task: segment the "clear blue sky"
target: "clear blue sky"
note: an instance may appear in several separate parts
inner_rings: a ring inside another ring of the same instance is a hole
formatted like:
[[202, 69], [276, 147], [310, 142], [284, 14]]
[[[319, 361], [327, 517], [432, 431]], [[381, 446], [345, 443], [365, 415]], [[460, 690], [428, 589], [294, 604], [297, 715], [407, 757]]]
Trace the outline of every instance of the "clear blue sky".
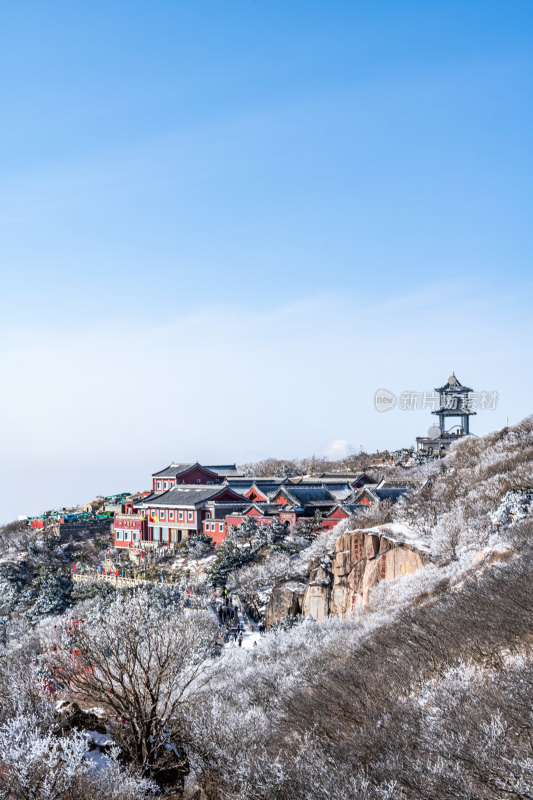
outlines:
[[[533, 4], [529, 2], [337, 2], [333, 1], [107, 2], [21, 2], [0, 4], [0, 157], [1, 357], [4, 391], [0, 403], [3, 449], [0, 519], [124, 488], [141, 488], [150, 473], [173, 459], [227, 460], [322, 453], [337, 439], [370, 449], [408, 444], [431, 423], [426, 414], [374, 413], [371, 399], [376, 388], [425, 390], [443, 382], [451, 371], [476, 388], [500, 391], [500, 408], [476, 420], [478, 433], [531, 414], [533, 109]], [[35, 486], [21, 490], [30, 463]]]

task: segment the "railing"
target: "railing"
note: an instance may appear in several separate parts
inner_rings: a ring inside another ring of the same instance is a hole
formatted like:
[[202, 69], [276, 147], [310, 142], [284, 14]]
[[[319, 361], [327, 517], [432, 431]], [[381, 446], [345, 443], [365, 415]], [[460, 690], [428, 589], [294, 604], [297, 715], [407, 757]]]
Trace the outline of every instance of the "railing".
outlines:
[[127, 588], [148, 584], [150, 581], [141, 578], [131, 577], [125, 577], [120, 575], [104, 573], [91, 570], [88, 575], [86, 571], [82, 572], [72, 572], [72, 580], [75, 582], [103, 582], [110, 583], [116, 587]]
[[186, 588], [177, 581], [162, 581], [155, 579], [151, 580], [138, 577], [127, 577], [110, 572], [100, 572], [93, 568], [85, 568], [84, 573], [76, 571], [72, 573], [72, 580], [77, 583], [86, 582], [98, 583], [99, 582], [105, 582], [110, 584], [117, 588], [133, 588], [153, 584], [163, 583], [166, 585], [171, 585], [185, 591], [185, 604], [190, 608], [197, 610], [201, 610], [207, 608], [207, 600], [204, 595], [190, 592]]

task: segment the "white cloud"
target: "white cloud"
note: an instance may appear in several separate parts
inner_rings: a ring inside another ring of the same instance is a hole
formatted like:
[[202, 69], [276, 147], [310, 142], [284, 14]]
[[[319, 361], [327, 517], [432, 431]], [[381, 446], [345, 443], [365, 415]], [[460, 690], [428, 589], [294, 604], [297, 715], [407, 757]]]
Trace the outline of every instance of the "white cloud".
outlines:
[[325, 456], [332, 460], [341, 460], [354, 453], [355, 451], [351, 444], [346, 440], [334, 440], [330, 442], [325, 451]]

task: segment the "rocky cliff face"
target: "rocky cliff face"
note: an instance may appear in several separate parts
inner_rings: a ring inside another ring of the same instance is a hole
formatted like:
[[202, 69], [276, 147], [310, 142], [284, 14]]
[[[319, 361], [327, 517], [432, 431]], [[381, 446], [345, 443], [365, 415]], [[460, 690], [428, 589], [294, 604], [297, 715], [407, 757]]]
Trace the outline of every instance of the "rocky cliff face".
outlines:
[[356, 530], [341, 534], [336, 541], [332, 555], [309, 563], [309, 576], [306, 582], [284, 582], [274, 588], [267, 608], [266, 621], [267, 627], [285, 616], [300, 613], [320, 621], [330, 614], [346, 615], [353, 612], [356, 607], [367, 604], [373, 589], [379, 581], [413, 573], [429, 560], [429, 555], [423, 546], [394, 538], [386, 529]]
[[274, 587], [267, 606], [265, 614], [265, 623], [268, 628], [276, 622], [283, 620], [287, 616], [296, 616], [302, 613], [302, 601], [305, 590], [305, 584], [292, 579], [291, 581], [281, 583]]

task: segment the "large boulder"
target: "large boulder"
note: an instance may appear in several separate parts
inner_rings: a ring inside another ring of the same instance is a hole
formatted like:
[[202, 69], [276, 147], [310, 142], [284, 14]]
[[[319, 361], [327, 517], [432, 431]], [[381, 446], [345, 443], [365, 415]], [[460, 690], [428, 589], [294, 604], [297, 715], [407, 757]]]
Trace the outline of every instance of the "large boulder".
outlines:
[[354, 610], [357, 605], [364, 605], [368, 603], [372, 591], [381, 580], [387, 580], [413, 573], [429, 560], [429, 555], [423, 547], [418, 548], [412, 543], [391, 538], [385, 530], [372, 529], [368, 531], [362, 530], [351, 531], [341, 535], [336, 541], [332, 567], [333, 577], [333, 584], [330, 612], [343, 615]]
[[302, 613], [302, 600], [305, 589], [305, 584], [292, 579], [291, 581], [281, 583], [274, 586], [265, 613], [265, 625], [269, 627], [289, 616], [296, 616]]
[[329, 558], [321, 560], [317, 560], [309, 565], [310, 574], [303, 598], [302, 605], [302, 614], [307, 617], [310, 616], [319, 621], [323, 620], [330, 612], [331, 598], [331, 594], [333, 582], [333, 576], [331, 570], [331, 560]]
[[398, 535], [397, 527], [381, 526], [373, 529], [351, 531], [341, 534], [337, 539], [330, 557], [326, 556], [308, 564], [309, 577], [306, 583], [295, 580], [281, 582], [274, 587], [266, 610], [265, 620], [268, 627], [286, 617], [301, 614], [319, 621], [331, 614], [344, 616], [354, 612], [357, 607], [368, 604], [373, 590], [380, 581], [392, 579], [413, 573], [429, 561], [429, 550], [421, 543], [406, 540]]

